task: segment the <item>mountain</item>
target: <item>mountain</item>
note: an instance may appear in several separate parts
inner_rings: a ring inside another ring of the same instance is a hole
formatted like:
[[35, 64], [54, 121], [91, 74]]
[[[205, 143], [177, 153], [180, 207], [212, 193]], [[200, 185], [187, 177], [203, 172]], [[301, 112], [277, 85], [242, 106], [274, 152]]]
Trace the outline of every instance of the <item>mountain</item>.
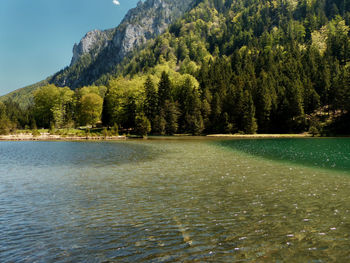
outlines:
[[72, 62], [70, 66], [54, 75], [49, 82], [59, 86], [68, 86], [74, 89], [85, 85], [89, 85], [93, 83], [106, 73], [113, 73], [116, 66], [132, 51], [149, 40], [163, 33], [168, 27], [168, 26], [192, 7], [196, 1], [192, 0], [146, 0], [148, 1], [138, 3], [136, 8], [130, 10], [117, 28], [104, 31], [95, 30], [90, 32], [81, 40], [79, 44], [74, 46]]
[[78, 44], [75, 44], [73, 48], [73, 55], [72, 60], [70, 66], [71, 67], [78, 63], [79, 63], [79, 61], [85, 54], [89, 54], [92, 58], [92, 60], [97, 57], [104, 48], [106, 48], [109, 42], [112, 38], [115, 31], [116, 30], [110, 29], [112, 30], [99, 31], [101, 30], [94, 30], [87, 33]]
[[[310, 1], [278, 0], [246, 0], [150, 1], [138, 3], [136, 8], [130, 11], [117, 29], [89, 32], [75, 48], [71, 65], [48, 79], [48, 83], [76, 89], [75, 98], [82, 97], [79, 87], [86, 85], [93, 86], [82, 90], [83, 94], [94, 92], [104, 98], [102, 120], [108, 126], [118, 125], [123, 128], [133, 130], [138, 124], [151, 127], [152, 132], [160, 134], [187, 133], [296, 133], [310, 130], [314, 134], [320, 131], [327, 134], [349, 132], [350, 104], [350, 0], [335, 1], [327, 0]], [[71, 109], [56, 116], [68, 116], [71, 122], [76, 123], [75, 105], [57, 105], [50, 111]], [[41, 119], [41, 125], [46, 127], [50, 123], [60, 123], [53, 116], [45, 120]], [[57, 88], [50, 86], [45, 91], [52, 89], [58, 94]]]
[[[255, 133], [293, 133], [321, 130], [325, 133], [348, 133], [350, 128], [350, 37], [350, 1], [331, 1], [327, 0], [311, 1], [298, 1], [286, 0], [276, 1], [254, 0], [204, 0], [169, 27], [168, 31], [134, 52], [133, 56], [125, 58], [119, 69], [119, 75], [133, 78], [141, 74], [160, 76], [160, 72], [164, 70], [172, 75], [173, 83], [171, 100], [179, 105], [178, 112], [172, 109], [171, 126], [179, 133], [193, 132], [193, 127], [204, 127], [204, 131], [210, 133]], [[188, 92], [189, 85], [177, 81], [187, 75], [193, 76], [200, 84], [196, 96]], [[167, 121], [155, 116], [147, 115], [151, 122], [159, 132]], [[118, 89], [118, 85], [110, 82], [110, 86]], [[201, 106], [195, 105], [198, 98], [201, 102]], [[168, 104], [162, 111], [170, 110]], [[175, 116], [180, 116], [174, 123]], [[190, 96], [192, 101], [187, 101]]]
[[118, 64], [137, 47], [143, 44], [164, 32], [170, 24], [180, 17], [194, 6], [198, 0], [148, 0], [139, 2], [136, 7], [128, 11], [121, 23], [116, 28], [105, 30], [94, 30], [89, 32], [81, 39], [80, 43], [74, 45], [73, 50], [73, 56], [70, 65], [64, 69], [49, 77], [44, 81], [19, 89], [0, 98], [0, 102], [10, 98], [25, 108], [32, 99], [32, 91], [46, 83], [51, 83], [61, 87], [68, 86], [73, 89], [86, 85], [92, 84], [102, 76], [113, 72]]

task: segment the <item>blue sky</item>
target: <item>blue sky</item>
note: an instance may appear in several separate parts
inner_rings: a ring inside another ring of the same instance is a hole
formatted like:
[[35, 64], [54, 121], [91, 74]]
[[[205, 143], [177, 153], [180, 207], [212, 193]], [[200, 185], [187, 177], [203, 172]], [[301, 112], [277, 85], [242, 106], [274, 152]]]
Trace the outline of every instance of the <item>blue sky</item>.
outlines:
[[114, 27], [118, 25], [128, 10], [136, 6], [138, 0], [19, 0], [1, 0], [0, 7], [0, 96], [14, 90], [34, 83], [44, 79], [48, 76], [69, 65], [72, 55], [73, 44], [79, 42], [82, 37], [89, 31], [95, 29], [105, 29]]

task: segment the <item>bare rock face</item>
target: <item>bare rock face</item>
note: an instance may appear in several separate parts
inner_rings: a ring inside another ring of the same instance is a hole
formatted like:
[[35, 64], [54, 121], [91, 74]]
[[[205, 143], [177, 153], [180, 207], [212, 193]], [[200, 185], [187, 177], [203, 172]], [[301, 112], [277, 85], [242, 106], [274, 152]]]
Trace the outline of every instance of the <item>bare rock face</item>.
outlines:
[[101, 31], [95, 30], [88, 32], [82, 39], [79, 44], [75, 44], [73, 50], [73, 55], [70, 66], [54, 75], [50, 82], [60, 86], [68, 86], [74, 89], [84, 85], [89, 85], [93, 83], [102, 75], [111, 71], [131, 52], [137, 47], [163, 33], [168, 27], [173, 22], [180, 17], [194, 5], [198, 0], [148, 0], [139, 2], [136, 7], [128, 11], [128, 12], [119, 26], [113, 29]]
[[88, 32], [82, 39], [79, 44], [75, 44], [73, 48], [73, 56], [71, 62], [71, 66], [75, 64], [81, 57], [83, 55], [91, 52], [94, 51], [95, 55], [98, 55], [99, 51], [106, 47], [109, 39], [108, 38], [108, 31], [93, 30], [93, 31]]
[[[122, 59], [136, 47], [144, 43], [148, 40], [162, 34], [167, 28], [174, 18], [177, 18], [177, 16], [172, 17], [172, 4], [166, 2], [161, 0], [150, 0], [143, 3], [144, 2], [139, 2], [137, 7], [129, 12], [123, 20], [122, 24], [126, 24], [125, 30], [116, 32], [111, 44], [111, 48], [119, 51], [114, 55], [116, 61]], [[128, 21], [134, 21], [134, 23], [128, 23]], [[144, 14], [140, 18], [140, 13]]]

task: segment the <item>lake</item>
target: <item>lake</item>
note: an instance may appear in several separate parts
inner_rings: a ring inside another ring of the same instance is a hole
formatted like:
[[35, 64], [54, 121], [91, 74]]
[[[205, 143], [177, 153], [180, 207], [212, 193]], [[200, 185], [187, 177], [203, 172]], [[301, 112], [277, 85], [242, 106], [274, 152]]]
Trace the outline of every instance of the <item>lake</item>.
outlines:
[[118, 142], [0, 142], [0, 262], [6, 262], [341, 262], [350, 262], [350, 139], [291, 139], [225, 140], [188, 137], [180, 139], [171, 138]]

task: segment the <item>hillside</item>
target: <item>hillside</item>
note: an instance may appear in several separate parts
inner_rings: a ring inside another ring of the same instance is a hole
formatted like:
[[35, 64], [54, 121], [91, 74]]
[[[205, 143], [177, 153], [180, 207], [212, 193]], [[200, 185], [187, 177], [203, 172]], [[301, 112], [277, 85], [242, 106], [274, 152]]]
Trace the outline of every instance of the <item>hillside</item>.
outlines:
[[[171, 23], [181, 16], [188, 10], [196, 4], [197, 0], [181, 0], [177, 1], [167, 0], [148, 0], [146, 1], [140, 1], [137, 6], [128, 12], [120, 24], [115, 28], [102, 31], [100, 30], [94, 30], [89, 32], [83, 37], [79, 43], [74, 45], [71, 64], [64, 69], [47, 78], [47, 82], [54, 84], [61, 87], [68, 86], [73, 89], [86, 85], [90, 85], [102, 76], [109, 75], [115, 73], [115, 68], [123, 59], [127, 55], [137, 47], [165, 31]], [[28, 86], [10, 93], [0, 98], [0, 102], [10, 98], [17, 102], [24, 107], [28, 106], [28, 103], [32, 98], [31, 94], [35, 87], [40, 87], [42, 82]]]
[[0, 97], [0, 102], [4, 102], [10, 100], [14, 102], [19, 104], [21, 108], [26, 108], [33, 103], [33, 95], [34, 91], [41, 87], [46, 85], [49, 83], [48, 80], [44, 80], [34, 84], [11, 92], [5, 95]]
[[[257, 131], [261, 133], [302, 132], [312, 129], [332, 133], [349, 133], [348, 115], [350, 102], [350, 58], [349, 47], [350, 1], [203, 1], [199, 5], [184, 15], [182, 19], [171, 25], [168, 31], [126, 59], [119, 68], [120, 74], [127, 77], [143, 74], [159, 75], [159, 71], [176, 72], [182, 75], [191, 74], [199, 83], [198, 97], [202, 101], [201, 116], [204, 130], [208, 132], [251, 133]], [[340, 111], [343, 116], [334, 121], [341, 124], [341, 130], [323, 126], [319, 119], [313, 117], [315, 112], [327, 107], [327, 114]], [[173, 98], [181, 110], [184, 106], [183, 97], [179, 96], [183, 87], [173, 87]], [[185, 124], [181, 129], [181, 124], [186, 122], [180, 112], [179, 132], [191, 131]]]
[[150, 0], [143, 2], [139, 2], [136, 8], [130, 10], [117, 28], [105, 31], [93, 31], [87, 34], [73, 50], [74, 55], [70, 66], [54, 75], [49, 82], [61, 87], [68, 86], [73, 89], [87, 85], [91, 85], [104, 74], [110, 73], [113, 74], [115, 68], [123, 59], [126, 56], [137, 47], [145, 43], [156, 36], [162, 34], [168, 27], [173, 22], [179, 17], [183, 15], [193, 4], [194, 0], [182, 0], [178, 1], [166, 0]]

